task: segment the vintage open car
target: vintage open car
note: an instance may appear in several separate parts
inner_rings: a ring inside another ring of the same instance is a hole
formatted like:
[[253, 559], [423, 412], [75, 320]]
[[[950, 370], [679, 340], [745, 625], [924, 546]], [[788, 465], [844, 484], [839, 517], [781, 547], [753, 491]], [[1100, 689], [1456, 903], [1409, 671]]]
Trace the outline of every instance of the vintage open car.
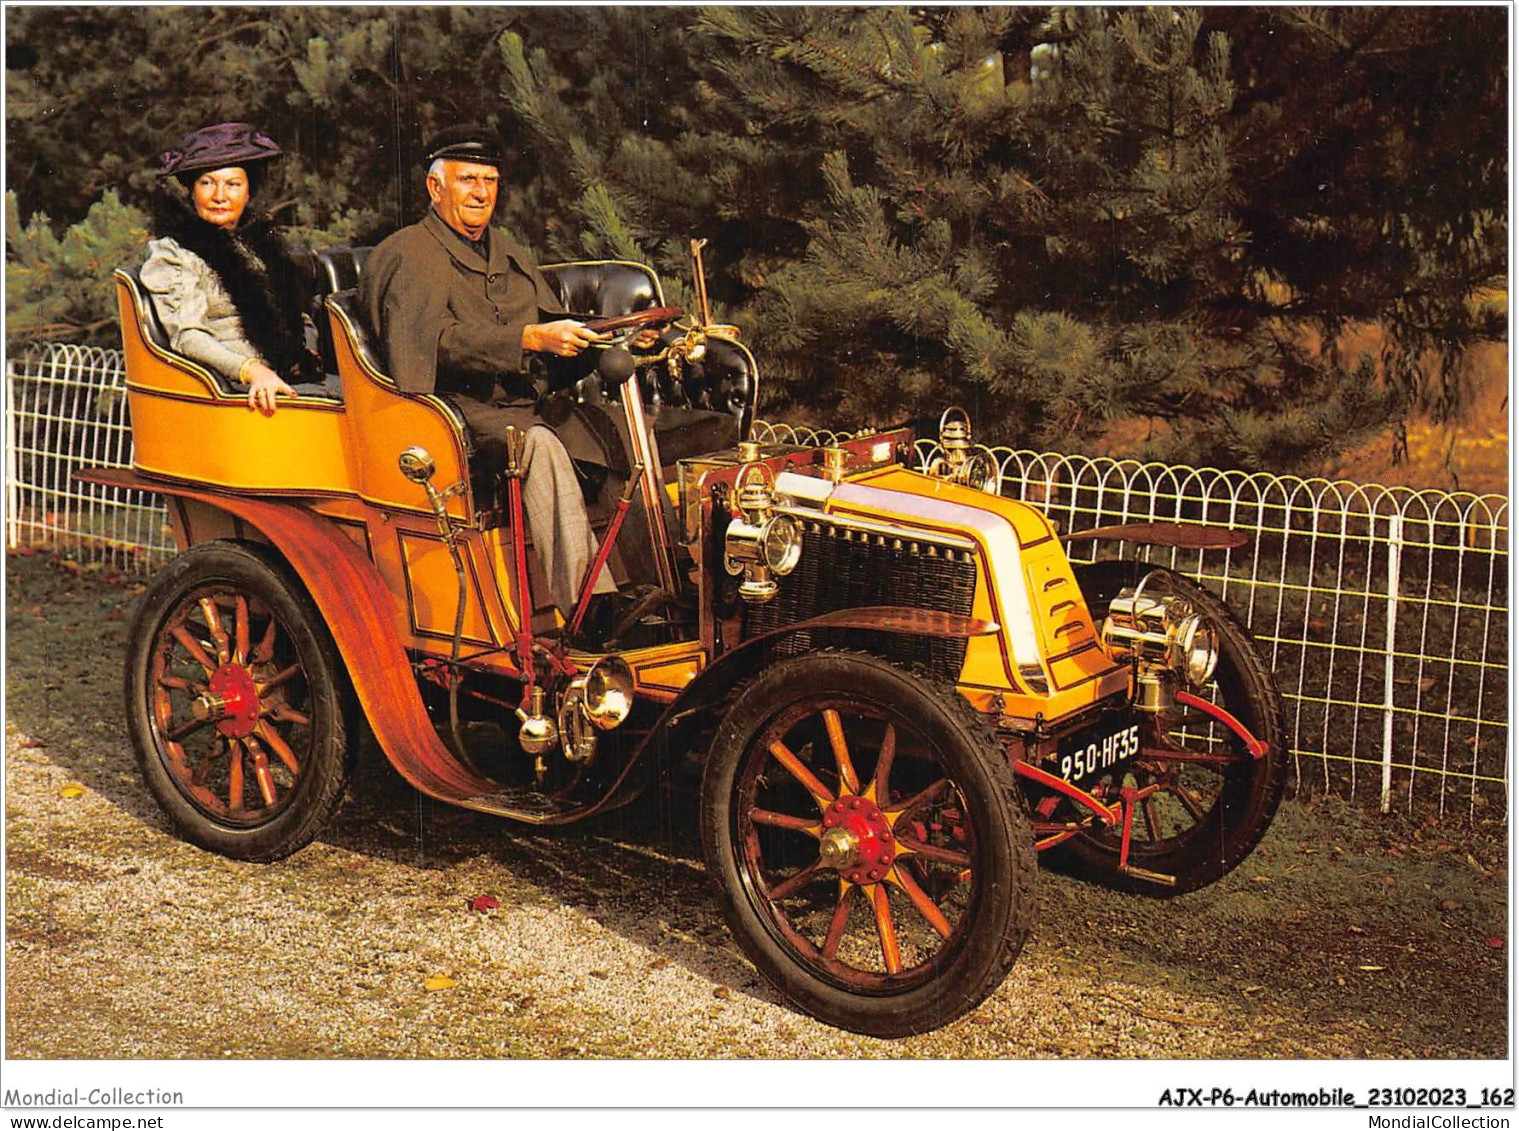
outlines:
[[[185, 838], [236, 859], [274, 861], [315, 838], [342, 799], [360, 713], [398, 773], [426, 796], [539, 826], [565, 825], [628, 803], [671, 765], [699, 763], [702, 848], [729, 926], [756, 967], [791, 1003], [831, 1024], [884, 1037], [921, 1032], [962, 1016], [1002, 982], [1032, 926], [1037, 852], [1047, 851], [1101, 883], [1154, 896], [1187, 891], [1221, 878], [1258, 843], [1280, 800], [1285, 770], [1284, 715], [1276, 686], [1244, 627], [1216, 597], [1179, 575], [1122, 558], [1073, 568], [1053, 522], [1038, 509], [987, 490], [998, 478], [962, 412], [946, 412], [931, 464], [916, 471], [910, 430], [863, 433], [820, 447], [753, 440], [758, 368], [732, 328], [710, 324], [696, 253], [692, 315], [665, 306], [658, 278], [644, 266], [613, 261], [547, 267], [566, 305], [624, 335], [663, 323], [663, 346], [640, 358], [614, 342], [595, 371], [560, 376], [606, 441], [606, 467], [584, 480], [589, 511], [624, 598], [620, 617], [590, 633], [583, 600], [568, 622], [549, 605], [520, 505], [520, 460], [481, 467], [450, 398], [399, 391], [354, 298], [363, 248], [322, 252], [324, 354], [336, 378], [263, 417], [208, 370], [171, 351], [134, 271], [117, 272], [135, 468], [84, 472], [93, 481], [163, 494], [181, 553], [150, 583], [131, 634], [125, 681], [131, 734], [147, 785]], [[1161, 523], [1078, 535], [1194, 547], [1234, 545], [1231, 532]], [[505, 749], [480, 749], [480, 718], [507, 723]]]

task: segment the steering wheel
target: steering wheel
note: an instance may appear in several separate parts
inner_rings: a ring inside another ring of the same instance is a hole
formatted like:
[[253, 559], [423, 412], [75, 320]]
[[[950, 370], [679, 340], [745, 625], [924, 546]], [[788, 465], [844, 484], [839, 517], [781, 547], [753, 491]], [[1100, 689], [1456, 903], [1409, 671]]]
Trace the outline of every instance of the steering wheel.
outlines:
[[626, 346], [641, 330], [670, 323], [684, 315], [684, 308], [677, 306], [666, 306], [642, 310], [623, 315], [607, 317], [587, 317], [583, 319], [585, 327], [597, 333], [616, 332], [621, 336], [608, 343], [592, 343], [592, 348], [601, 351], [596, 367], [605, 387], [620, 386], [636, 373], [638, 363]]
[[641, 330], [648, 327], [667, 324], [683, 316], [685, 312], [683, 308], [678, 306], [665, 306], [646, 309], [622, 315], [606, 317], [583, 317], [575, 315], [568, 315], [573, 318], [580, 318], [588, 329], [598, 333]]

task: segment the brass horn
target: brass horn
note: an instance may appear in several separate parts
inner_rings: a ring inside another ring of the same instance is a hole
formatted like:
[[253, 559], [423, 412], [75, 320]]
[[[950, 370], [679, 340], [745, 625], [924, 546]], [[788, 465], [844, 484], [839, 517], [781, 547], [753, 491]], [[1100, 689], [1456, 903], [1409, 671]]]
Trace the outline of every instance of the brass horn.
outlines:
[[626, 720], [634, 704], [634, 679], [630, 666], [619, 656], [609, 655], [600, 659], [573, 680], [566, 690], [560, 707], [559, 728], [564, 740], [564, 754], [571, 762], [588, 763], [594, 757], [597, 743], [596, 730], [612, 730]]
[[586, 712], [591, 722], [600, 730], [611, 730], [626, 720], [633, 706], [635, 681], [630, 666], [620, 656], [608, 655], [594, 663], [585, 676], [584, 701]]

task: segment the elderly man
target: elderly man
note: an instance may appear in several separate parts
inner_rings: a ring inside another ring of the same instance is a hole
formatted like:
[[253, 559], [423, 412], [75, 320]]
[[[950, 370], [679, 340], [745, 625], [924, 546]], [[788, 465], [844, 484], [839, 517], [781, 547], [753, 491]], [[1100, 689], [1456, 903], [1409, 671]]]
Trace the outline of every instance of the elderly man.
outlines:
[[[587, 428], [573, 415], [553, 430], [536, 414], [542, 391], [527, 367], [533, 353], [575, 357], [594, 342], [608, 338], [563, 315], [564, 309], [525, 249], [489, 224], [496, 204], [504, 147], [494, 131], [466, 125], [443, 131], [426, 146], [427, 188], [432, 206], [423, 221], [392, 234], [372, 251], [361, 275], [360, 300], [385, 347], [390, 375], [404, 392], [448, 394], [461, 411], [476, 449], [503, 467], [507, 426], [526, 432], [528, 473], [523, 482], [524, 505], [553, 601], [568, 616], [597, 549], [571, 458], [600, 463], [606, 458]], [[616, 587], [604, 567], [593, 590], [612, 593]]]

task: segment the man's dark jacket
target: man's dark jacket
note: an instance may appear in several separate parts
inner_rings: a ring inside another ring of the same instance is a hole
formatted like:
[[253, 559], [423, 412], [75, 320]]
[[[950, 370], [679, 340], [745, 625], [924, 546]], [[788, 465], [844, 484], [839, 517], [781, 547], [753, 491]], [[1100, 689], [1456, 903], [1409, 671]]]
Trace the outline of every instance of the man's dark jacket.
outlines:
[[[520, 343], [523, 327], [566, 315], [556, 293], [521, 246], [496, 228], [487, 228], [488, 262], [430, 209], [422, 221], [391, 234], [368, 255], [360, 278], [360, 302], [384, 348], [388, 374], [405, 393], [453, 393], [504, 408], [493, 423], [523, 428], [544, 423], [533, 409], [541, 392], [530, 371]], [[595, 440], [578, 416], [556, 422], [555, 428], [573, 458], [598, 463], [606, 461], [605, 445]], [[474, 426], [478, 413], [467, 412]]]
[[521, 339], [523, 327], [564, 313], [556, 295], [523, 249], [497, 229], [488, 229], [489, 263], [430, 210], [420, 223], [398, 230], [379, 244], [366, 260], [360, 282], [360, 301], [384, 344], [389, 374], [403, 391], [417, 393], [438, 391], [461, 392], [484, 399], [492, 378], [505, 377], [504, 385], [526, 384]]

